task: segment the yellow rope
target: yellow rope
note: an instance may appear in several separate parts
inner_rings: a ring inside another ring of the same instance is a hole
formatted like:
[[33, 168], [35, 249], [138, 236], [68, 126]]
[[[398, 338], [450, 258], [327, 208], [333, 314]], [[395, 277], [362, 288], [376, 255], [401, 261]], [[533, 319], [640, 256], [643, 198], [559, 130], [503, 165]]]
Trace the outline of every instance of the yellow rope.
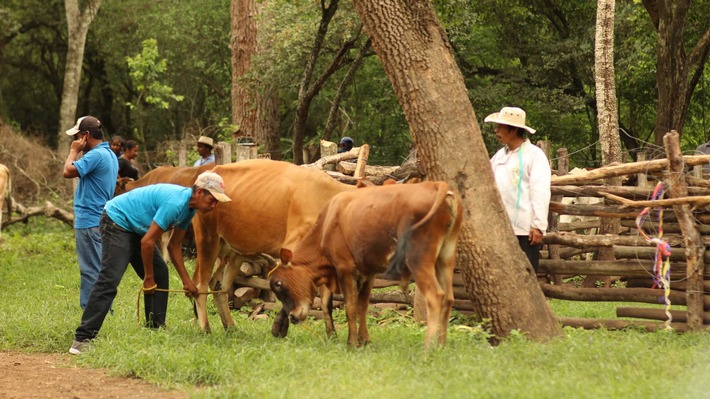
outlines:
[[314, 330], [306, 325], [306, 323], [302, 323], [304, 322], [300, 323], [299, 323], [301, 327], [305, 329], [310, 332], [318, 338], [323, 342], [325, 342], [325, 340]]
[[[137, 313], [136, 311], [138, 325], [140, 323], [140, 310], [141, 294], [146, 290], [142, 286], [138, 292], [137, 301]], [[182, 293], [189, 292], [184, 290], [167, 289], [153, 288], [158, 286], [156, 285], [150, 289], [155, 291], [173, 293], [177, 292]], [[226, 291], [209, 291], [205, 292], [198, 292], [198, 295], [223, 294], [228, 293]], [[194, 302], [194, 298], [190, 298], [193, 302]]]

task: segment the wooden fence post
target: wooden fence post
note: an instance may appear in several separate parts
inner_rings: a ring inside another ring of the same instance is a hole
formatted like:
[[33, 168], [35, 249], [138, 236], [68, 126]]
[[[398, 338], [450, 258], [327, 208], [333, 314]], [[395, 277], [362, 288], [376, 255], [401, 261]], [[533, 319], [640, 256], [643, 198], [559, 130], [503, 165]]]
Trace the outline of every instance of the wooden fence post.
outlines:
[[178, 141], [178, 166], [183, 167], [181, 166], [186, 166], [187, 162], [187, 151], [186, 146], [184, 142], [180, 141], [179, 143]]
[[[337, 143], [325, 140], [321, 140], [320, 143], [321, 158], [325, 158], [325, 157], [337, 154], [338, 147]], [[326, 164], [322, 169], [329, 171], [335, 171], [335, 164]]]
[[236, 162], [243, 161], [241, 160], [256, 159], [257, 157], [257, 143], [236, 143]]
[[[673, 209], [681, 228], [686, 257], [686, 268], [688, 287], [686, 291], [687, 305], [687, 326], [692, 331], [701, 331], [703, 324], [703, 314], [704, 308], [703, 303], [704, 295], [703, 284], [704, 264], [703, 255], [705, 248], [694, 220], [695, 220], [689, 204], [683, 205], [674, 205]], [[669, 175], [665, 183], [668, 188], [669, 197], [673, 198], [684, 197], [688, 195], [684, 172], [684, 164], [680, 147], [678, 133], [674, 129], [663, 137], [667, 157], [669, 161]]]
[[360, 150], [356, 166], [355, 171], [353, 176], [356, 178], [360, 178], [365, 176], [365, 167], [367, 166], [367, 162], [369, 157], [369, 152], [370, 148], [368, 144], [363, 144], [360, 148]]
[[229, 143], [224, 142], [220, 142], [215, 145], [214, 149], [215, 153], [215, 164], [220, 165], [227, 164], [232, 162], [231, 151], [231, 147]]
[[[648, 186], [647, 174], [644, 172], [637, 174], [637, 186], [642, 188]], [[647, 157], [647, 154], [645, 150], [638, 152], [637, 157], [637, 162], [642, 162], [646, 161]]]
[[[562, 176], [568, 173], [569, 166], [568, 149], [566, 148], [559, 148], [557, 151], [557, 172], [558, 176]], [[557, 227], [559, 218], [559, 214], [551, 211], [548, 218], [549, 222], [549, 226], [548, 231], [557, 231]], [[560, 260], [560, 245], [550, 244], [548, 246], [549, 258], [555, 260]], [[561, 274], [552, 274], [551, 276], [553, 284], [560, 285], [563, 283]], [[561, 202], [563, 197], [562, 195], [552, 196], [551, 201]]]

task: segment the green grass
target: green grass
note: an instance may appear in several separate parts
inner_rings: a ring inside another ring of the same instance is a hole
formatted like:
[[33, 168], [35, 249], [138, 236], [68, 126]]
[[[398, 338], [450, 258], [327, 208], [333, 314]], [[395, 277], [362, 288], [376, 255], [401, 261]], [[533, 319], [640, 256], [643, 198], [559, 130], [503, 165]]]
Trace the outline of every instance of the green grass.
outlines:
[[[497, 347], [488, 346], [486, 331], [458, 317], [450, 327], [447, 347], [423, 353], [424, 329], [407, 318], [385, 311], [370, 318], [371, 345], [355, 350], [347, 347], [343, 311], [335, 312], [338, 336], [331, 340], [325, 338], [323, 322], [311, 320], [304, 327], [292, 326], [286, 339], [272, 338], [270, 331], [273, 314], [266, 320], [248, 320], [248, 312], [233, 312], [238, 327], [233, 331], [224, 332], [211, 302], [209, 309], [213, 334], [202, 334], [193, 319], [190, 301], [180, 294], [171, 295], [167, 329], [155, 332], [140, 327], [136, 319], [136, 303], [140, 281], [129, 267], [114, 306], [91, 352], [71, 359], [80, 366], [109, 368], [115, 375], [136, 376], [165, 387], [185, 390], [196, 398], [478, 398], [629, 398], [659, 396], [678, 398], [702, 398], [710, 391], [710, 334], [650, 333], [635, 329], [620, 331], [565, 329], [562, 337], [546, 344], [532, 343], [517, 333]], [[0, 350], [66, 353], [81, 315], [78, 302], [79, 282], [72, 232], [60, 224], [35, 219], [28, 226], [13, 226], [4, 232], [0, 249]], [[559, 316], [612, 317], [616, 303], [580, 303], [552, 300], [552, 308]], [[181, 287], [176, 274], [172, 273], [171, 287]]]

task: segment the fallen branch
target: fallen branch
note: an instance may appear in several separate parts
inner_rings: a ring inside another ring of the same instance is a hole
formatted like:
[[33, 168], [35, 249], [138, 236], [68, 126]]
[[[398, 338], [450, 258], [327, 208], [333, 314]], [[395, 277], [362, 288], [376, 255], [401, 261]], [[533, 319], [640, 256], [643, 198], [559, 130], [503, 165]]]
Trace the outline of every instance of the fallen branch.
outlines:
[[309, 167], [318, 169], [323, 170], [325, 165], [330, 164], [336, 164], [342, 161], [350, 160], [358, 158], [361, 147], [354, 147], [349, 151], [328, 156], [321, 158], [315, 162], [310, 164], [305, 164], [301, 166], [305, 167]]
[[[47, 200], [43, 207], [32, 207], [28, 208], [18, 203], [11, 197], [11, 211], [7, 220], [2, 222], [2, 228], [21, 222], [26, 223], [31, 216], [40, 216], [51, 217], [60, 220], [72, 228], [74, 224], [74, 216], [72, 212], [69, 212], [59, 208]], [[18, 213], [20, 216], [16, 218], [12, 218], [14, 212]]]

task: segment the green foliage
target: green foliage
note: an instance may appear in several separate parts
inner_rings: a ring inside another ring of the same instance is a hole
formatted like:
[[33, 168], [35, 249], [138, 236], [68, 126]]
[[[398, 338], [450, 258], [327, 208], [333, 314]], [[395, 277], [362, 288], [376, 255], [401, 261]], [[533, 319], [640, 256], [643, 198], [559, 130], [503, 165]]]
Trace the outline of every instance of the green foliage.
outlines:
[[[138, 133], [146, 137], [142, 150], [152, 150], [162, 141], [196, 137], [205, 132], [218, 138], [231, 136], [222, 121], [231, 120], [230, 21], [228, 0], [180, 0], [162, 1], [125, 0], [104, 2], [89, 30], [83, 68], [78, 114], [98, 114], [109, 132], [135, 139]], [[480, 122], [489, 154], [499, 147], [490, 127], [482, 123], [482, 118], [506, 105], [519, 105], [528, 112], [530, 125], [540, 130], [534, 140], [549, 139], [555, 149], [568, 146], [573, 166], [595, 166], [600, 160], [594, 105], [593, 54], [596, 2], [485, 0], [434, 0], [433, 4], [448, 36]], [[6, 123], [18, 124], [24, 131], [39, 134], [50, 144], [55, 143], [66, 49], [66, 26], [63, 1], [5, 0], [0, 7], [0, 115]], [[243, 78], [257, 90], [275, 92], [280, 104], [280, 132], [286, 154], [301, 80], [310, 53], [320, 17], [320, 2], [276, 0], [259, 3], [259, 45], [263, 52], [253, 62], [253, 71]], [[616, 2], [616, 66], [619, 119], [625, 133], [646, 146], [655, 124], [657, 89], [655, 73], [657, 36], [642, 2]], [[371, 54], [364, 62], [342, 99], [335, 136], [352, 136], [357, 144], [370, 143], [372, 164], [398, 164], [408, 155], [411, 143], [409, 127], [377, 57]], [[156, 81], [184, 97], [184, 101], [172, 102], [159, 88], [146, 83], [144, 88], [161, 94], [141, 97], [150, 110], [141, 115], [134, 110], [141, 93], [125, 60], [140, 53], [146, 39], [156, 39], [162, 52], [154, 67], [158, 68], [164, 60], [169, 67]], [[703, 73], [693, 94], [682, 138], [685, 152], [710, 138], [709, 96], [710, 75]], [[323, 72], [340, 46], [360, 33], [360, 22], [351, 2], [342, 1], [328, 31], [315, 75]], [[312, 103], [305, 139], [316, 141], [322, 136], [331, 102], [355, 54], [353, 49]], [[685, 33], [686, 48], [689, 52], [707, 28], [708, 0], [691, 3]], [[356, 40], [356, 48], [366, 37], [362, 33]]]
[[137, 101], [138, 105], [130, 102], [126, 104], [132, 109], [137, 109], [140, 105], [140, 101], [144, 101], [148, 104], [161, 109], [167, 109], [171, 106], [168, 100], [172, 100], [178, 102], [184, 100], [183, 96], [174, 94], [172, 87], [163, 84], [159, 81], [167, 70], [167, 61], [164, 59], [159, 59], [157, 40], [153, 39], [143, 40], [143, 48], [140, 54], [133, 57], [126, 57], [126, 61], [129, 69], [129, 75], [139, 93]]
[[[649, 333], [639, 329], [612, 331], [565, 328], [563, 336], [545, 344], [533, 343], [516, 331], [496, 348], [488, 345], [488, 333], [481, 325], [455, 313], [446, 347], [422, 352], [425, 328], [415, 323], [410, 316], [389, 310], [373, 311], [368, 319], [372, 342], [362, 349], [347, 348], [344, 311], [335, 310], [337, 337], [326, 339], [322, 321], [307, 320], [303, 326], [292, 326], [286, 339], [276, 339], [269, 334], [274, 312], [266, 319], [250, 320], [248, 311], [232, 312], [238, 327], [228, 332], [221, 329], [210, 299], [208, 311], [214, 332], [202, 334], [194, 321], [190, 302], [180, 294], [170, 295], [167, 329], [153, 331], [141, 327], [136, 319], [136, 300], [141, 281], [129, 270], [120, 285], [113, 312], [108, 317], [91, 351], [70, 360], [83, 367], [106, 367], [115, 375], [137, 377], [169, 388], [185, 390], [192, 398], [231, 397], [332, 398], [333, 387], [353, 398], [391, 397], [395, 398], [456, 397], [514, 398], [547, 398], [556, 397], [595, 398], [604, 397], [625, 398], [648, 397], [672, 391], [674, 398], [703, 398], [710, 388], [706, 375], [710, 370], [710, 334]], [[0, 242], [0, 281], [4, 281], [0, 296], [0, 350], [66, 353], [81, 315], [79, 304], [79, 278], [71, 229], [51, 219], [33, 218], [28, 225], [14, 225], [3, 231], [4, 241]], [[560, 316], [583, 317], [610, 317], [616, 304], [550, 300], [553, 310]], [[171, 286], [180, 287], [179, 278], [171, 272]]]
[[[169, 100], [179, 102], [183, 100], [183, 96], [174, 94], [172, 87], [160, 82], [167, 70], [167, 60], [159, 58], [157, 39], [148, 39], [142, 42], [143, 47], [141, 52], [133, 57], [126, 57], [126, 62], [129, 69], [129, 75], [137, 91], [137, 97], [134, 102], [129, 102], [125, 104], [138, 115], [139, 126], [143, 127], [143, 121], [146, 116], [146, 112], [152, 107], [160, 109], [168, 109], [170, 106]], [[143, 139], [143, 132], [141, 128], [137, 132], [136, 136]]]

